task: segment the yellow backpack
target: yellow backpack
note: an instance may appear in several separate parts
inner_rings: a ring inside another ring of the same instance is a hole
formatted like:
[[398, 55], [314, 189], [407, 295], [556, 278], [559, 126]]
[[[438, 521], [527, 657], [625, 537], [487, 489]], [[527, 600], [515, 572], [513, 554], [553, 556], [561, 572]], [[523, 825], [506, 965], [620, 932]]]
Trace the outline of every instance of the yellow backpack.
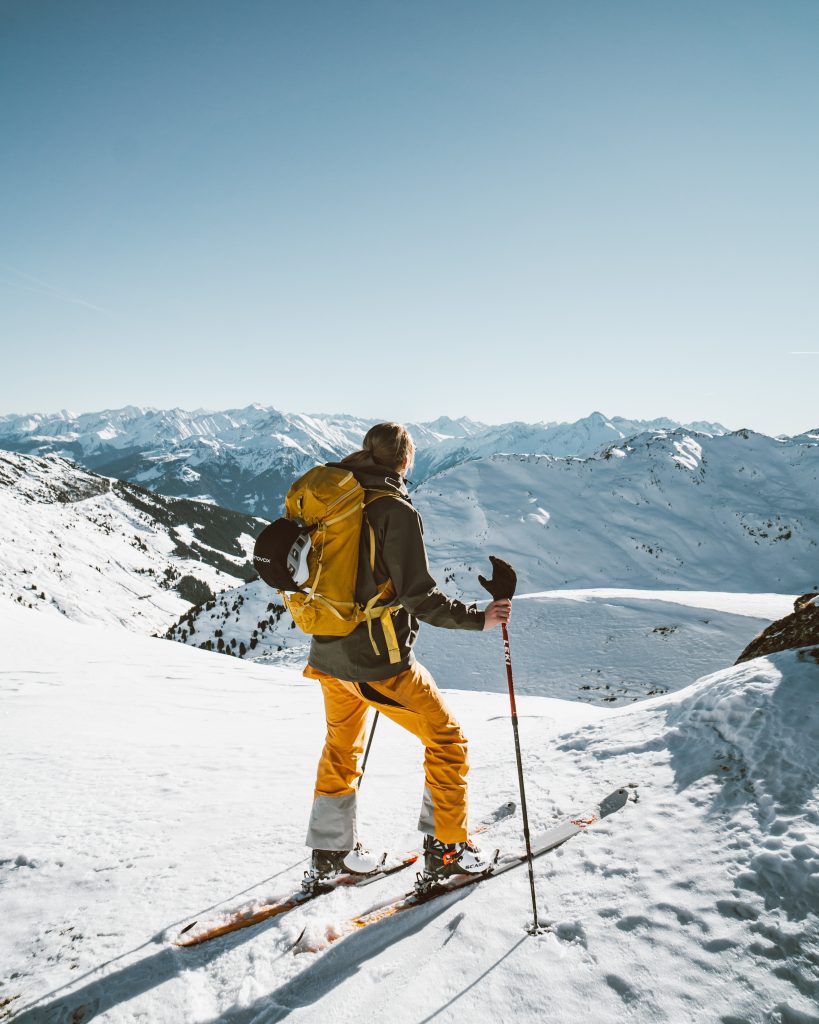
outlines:
[[280, 593], [296, 624], [304, 633], [334, 636], [347, 636], [365, 620], [374, 652], [380, 653], [373, 634], [372, 621], [377, 618], [382, 622], [390, 663], [401, 661], [392, 615], [401, 605], [388, 603], [396, 594], [390, 579], [378, 585], [378, 591], [364, 606], [355, 601], [361, 531], [365, 523], [369, 531], [370, 566], [374, 574], [375, 558], [375, 535], [372, 527], [366, 519], [365, 508], [376, 500], [392, 495], [387, 491], [365, 491], [350, 470], [323, 465], [312, 468], [293, 484], [286, 495], [285, 510], [287, 517], [311, 527], [311, 546], [307, 556], [308, 576], [300, 591]]

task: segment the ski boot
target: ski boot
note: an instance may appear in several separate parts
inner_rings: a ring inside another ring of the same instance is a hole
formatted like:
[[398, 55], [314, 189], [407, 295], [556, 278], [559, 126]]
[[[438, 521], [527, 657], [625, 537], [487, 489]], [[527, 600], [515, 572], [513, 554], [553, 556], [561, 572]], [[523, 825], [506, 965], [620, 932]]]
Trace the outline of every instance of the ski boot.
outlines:
[[447, 844], [427, 834], [424, 839], [424, 870], [418, 874], [415, 886], [417, 892], [424, 893], [436, 887], [447, 877], [455, 874], [482, 875], [490, 872], [497, 858], [497, 850], [492, 857], [488, 857], [470, 840], [463, 842]]
[[351, 850], [312, 850], [311, 867], [306, 871], [301, 884], [304, 891], [310, 893], [320, 887], [323, 883], [342, 875], [366, 875], [376, 873], [384, 862], [387, 854], [380, 858], [364, 849], [360, 842]]

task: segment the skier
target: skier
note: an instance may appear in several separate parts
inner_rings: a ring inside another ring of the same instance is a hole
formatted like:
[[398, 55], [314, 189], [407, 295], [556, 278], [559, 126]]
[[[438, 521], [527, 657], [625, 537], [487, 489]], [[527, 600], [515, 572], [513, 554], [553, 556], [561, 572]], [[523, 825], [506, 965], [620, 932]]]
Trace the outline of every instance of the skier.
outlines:
[[[393, 613], [373, 624], [362, 623], [346, 636], [313, 635], [305, 676], [320, 681], [325, 702], [327, 734], [319, 764], [306, 844], [313, 851], [307, 885], [340, 872], [365, 874], [376, 869], [379, 861], [358, 842], [356, 823], [357, 785], [368, 711], [371, 706], [418, 737], [425, 746], [425, 785], [418, 828], [424, 835], [425, 874], [437, 878], [454, 873], [483, 873], [490, 862], [467, 834], [467, 743], [459, 725], [447, 707], [430, 673], [417, 661], [412, 650], [421, 621], [444, 628], [486, 630], [510, 620], [511, 600], [493, 600], [484, 611], [444, 596], [430, 575], [420, 516], [411, 503], [404, 480], [412, 464], [415, 446], [407, 429], [396, 423], [379, 423], [366, 433], [362, 448], [335, 464], [350, 470], [368, 494], [377, 493], [379, 500], [367, 502], [366, 517], [375, 539], [374, 558], [362, 532], [356, 599], [364, 603], [389, 579], [392, 584], [389, 598], [395, 605]], [[381, 629], [384, 643], [374, 644], [371, 629]]]

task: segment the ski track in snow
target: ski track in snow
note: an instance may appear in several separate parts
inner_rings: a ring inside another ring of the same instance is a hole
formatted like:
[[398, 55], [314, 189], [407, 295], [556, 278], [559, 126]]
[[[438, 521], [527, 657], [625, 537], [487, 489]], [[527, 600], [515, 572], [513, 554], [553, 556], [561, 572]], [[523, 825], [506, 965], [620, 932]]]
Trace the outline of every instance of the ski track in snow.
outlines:
[[[324, 727], [317, 689], [294, 669], [249, 663], [122, 631], [54, 619], [45, 633], [38, 613], [9, 604], [0, 622], [4, 786], [0, 790], [0, 916], [0, 1017], [28, 1024], [150, 1021], [159, 1024], [264, 1024], [280, 1020], [418, 1024], [466, 1021], [699, 1021], [798, 1024], [815, 1021], [819, 979], [819, 661], [810, 651], [790, 652], [715, 673], [673, 693], [618, 708], [524, 694], [519, 703], [530, 818], [536, 828], [577, 812], [623, 783], [639, 782], [639, 799], [536, 863], [539, 909], [553, 930], [534, 939], [524, 933], [531, 916], [527, 874], [523, 869], [347, 937], [322, 953], [294, 955], [290, 948], [303, 929], [316, 944], [356, 913], [411, 884], [410, 871], [361, 890], [339, 891], [288, 916], [187, 951], [170, 944], [183, 924], [291, 891], [305, 865], [303, 839]], [[421, 749], [386, 719], [379, 726], [361, 796], [361, 834], [374, 847], [412, 845], [421, 787]], [[505, 695], [449, 689], [448, 698], [470, 739], [472, 817], [516, 796], [516, 771]], [[518, 815], [497, 825], [491, 841], [509, 850], [521, 844]], [[524, 662], [528, 639], [518, 618], [512, 653]]]

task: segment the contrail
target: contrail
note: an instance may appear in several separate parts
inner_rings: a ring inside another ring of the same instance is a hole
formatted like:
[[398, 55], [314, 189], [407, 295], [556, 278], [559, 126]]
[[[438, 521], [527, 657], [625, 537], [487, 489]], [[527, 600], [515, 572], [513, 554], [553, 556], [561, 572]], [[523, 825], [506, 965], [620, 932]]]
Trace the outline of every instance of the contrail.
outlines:
[[19, 281], [7, 280], [1, 282], [8, 285], [46, 295], [74, 304], [82, 306], [107, 315], [111, 315], [109, 310], [84, 300], [78, 297], [54, 287], [39, 279], [21, 271], [14, 267], [6, 264], [0, 264], [0, 269], [16, 275], [32, 284], [26, 284]]
[[792, 351], [788, 353], [791, 355], [819, 355], [819, 350], [815, 351]]

